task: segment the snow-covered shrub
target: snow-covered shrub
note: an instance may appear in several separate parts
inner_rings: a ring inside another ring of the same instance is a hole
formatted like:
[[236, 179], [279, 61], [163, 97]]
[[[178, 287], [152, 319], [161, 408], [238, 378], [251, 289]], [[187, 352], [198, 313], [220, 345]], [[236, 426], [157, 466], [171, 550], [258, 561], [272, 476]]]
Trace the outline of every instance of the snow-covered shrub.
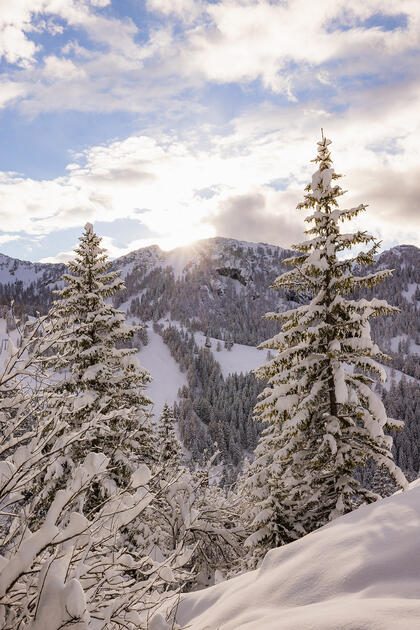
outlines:
[[[138, 518], [153, 499], [145, 480], [145, 471], [134, 472], [131, 486], [117, 489], [104, 500], [99, 510], [87, 517], [77, 510], [77, 506], [107, 471], [109, 460], [104, 454], [90, 452], [75, 470], [63, 489], [57, 491], [42, 524], [32, 532], [28, 526], [28, 518], [34, 507], [33, 501], [25, 502], [9, 520], [9, 525], [1, 533], [0, 626], [3, 630], [13, 630], [20, 627], [35, 630], [58, 630], [64, 628], [92, 629], [105, 628], [110, 630], [124, 628], [133, 630], [147, 627], [147, 619], [162, 598], [161, 592], [168, 587], [171, 577], [167, 564], [172, 561], [151, 563], [150, 559], [134, 551], [125, 549], [118, 541], [125, 529]], [[19, 481], [23, 480], [23, 468], [19, 463], [22, 453], [14, 452], [2, 464], [2, 469], [13, 471], [20, 467]], [[33, 442], [26, 454], [26, 473], [29, 478], [41, 463], [34, 450]], [[16, 496], [12, 475], [8, 478], [6, 503], [18, 502], [20, 493]], [[134, 578], [136, 572], [143, 572], [144, 578], [141, 582]], [[57, 444], [51, 444], [52, 458], [57, 454]], [[70, 440], [74, 437], [69, 433], [66, 438]]]
[[177, 554], [179, 566], [190, 571], [183, 590], [191, 590], [213, 584], [220, 576], [227, 575], [242, 553], [245, 534], [239, 517], [238, 499], [232, 491], [228, 492], [221, 488], [217, 484], [221, 466], [213, 466], [218, 452], [204, 466], [193, 471], [181, 463], [181, 446], [176, 436], [174, 426], [175, 421], [169, 407], [165, 405], [157, 428], [160, 471], [156, 477], [160, 491], [153, 510], [155, 554], [162, 560], [169, 554]]

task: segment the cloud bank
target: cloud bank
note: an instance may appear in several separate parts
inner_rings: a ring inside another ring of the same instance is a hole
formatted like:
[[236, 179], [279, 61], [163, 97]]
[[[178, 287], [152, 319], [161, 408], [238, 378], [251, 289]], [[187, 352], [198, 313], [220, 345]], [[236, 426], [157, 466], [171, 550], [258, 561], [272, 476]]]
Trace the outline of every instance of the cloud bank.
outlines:
[[[336, 170], [345, 174], [344, 187], [350, 190], [343, 204], [369, 203], [369, 210], [360, 223], [390, 245], [400, 241], [420, 245], [418, 148], [420, 140], [419, 101], [420, 4], [414, 0], [356, 0], [350, 4], [340, 0], [278, 2], [265, 0], [221, 0], [217, 3], [188, 0], [133, 2], [133, 12], [124, 14], [116, 0], [20, 0], [0, 3], [0, 52], [4, 69], [0, 82], [0, 107], [27, 122], [29, 132], [39, 117], [79, 111], [80, 116], [100, 114], [129, 116], [137, 130], [69, 155], [67, 168], [57, 177], [33, 178], [24, 173], [0, 172], [2, 243], [20, 242], [22, 235], [41, 244], [47, 234], [82, 226], [85, 221], [138, 220], [146, 235], [119, 244], [109, 236], [106, 244], [115, 255], [154, 241], [168, 248], [202, 237], [218, 235], [275, 243], [287, 247], [302, 236], [303, 219], [294, 208], [314, 167], [310, 164], [322, 126], [332, 139]], [[70, 247], [47, 258], [64, 257]]]

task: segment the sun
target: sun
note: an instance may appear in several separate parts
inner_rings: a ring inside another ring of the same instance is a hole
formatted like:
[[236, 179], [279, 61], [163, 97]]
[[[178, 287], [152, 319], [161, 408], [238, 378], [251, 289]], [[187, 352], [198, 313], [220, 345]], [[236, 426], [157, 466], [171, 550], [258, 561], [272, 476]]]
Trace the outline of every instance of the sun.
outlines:
[[209, 225], [188, 226], [183, 225], [182, 228], [173, 233], [159, 236], [154, 239], [150, 239], [153, 243], [158, 245], [163, 251], [170, 251], [179, 247], [184, 247], [190, 245], [198, 240], [215, 237], [216, 236], [214, 227]]

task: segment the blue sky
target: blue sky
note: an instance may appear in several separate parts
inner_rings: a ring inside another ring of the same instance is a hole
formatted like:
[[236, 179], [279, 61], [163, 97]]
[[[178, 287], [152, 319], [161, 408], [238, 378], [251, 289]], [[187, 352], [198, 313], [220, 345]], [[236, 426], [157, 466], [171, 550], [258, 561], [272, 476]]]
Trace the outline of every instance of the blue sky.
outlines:
[[285, 2], [270, 0], [16, 0], [3, 5], [0, 14], [0, 127], [2, 142], [0, 148], [0, 252], [28, 260], [67, 260], [86, 221], [93, 221], [112, 257], [155, 242], [166, 249], [216, 235], [288, 246], [302, 237], [303, 218], [295, 209], [310, 175], [321, 126], [332, 139], [336, 170], [345, 174], [344, 187], [349, 191], [342, 204], [369, 203], [369, 209], [359, 223], [383, 239], [383, 247], [398, 243], [420, 244], [419, 201], [420, 185], [419, 144], [420, 4], [414, 0], [319, 0], [292, 0]]

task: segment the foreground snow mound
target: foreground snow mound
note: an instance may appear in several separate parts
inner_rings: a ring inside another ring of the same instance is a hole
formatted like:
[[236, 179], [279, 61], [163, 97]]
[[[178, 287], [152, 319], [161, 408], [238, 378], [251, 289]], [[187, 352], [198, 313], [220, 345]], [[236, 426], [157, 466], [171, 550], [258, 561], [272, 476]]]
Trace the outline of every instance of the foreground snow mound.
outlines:
[[179, 607], [176, 621], [190, 630], [338, 630], [412, 630], [420, 627], [420, 482], [416, 481], [406, 491], [342, 517], [325, 527], [291, 544], [268, 553], [261, 568], [205, 590], [186, 595]]

